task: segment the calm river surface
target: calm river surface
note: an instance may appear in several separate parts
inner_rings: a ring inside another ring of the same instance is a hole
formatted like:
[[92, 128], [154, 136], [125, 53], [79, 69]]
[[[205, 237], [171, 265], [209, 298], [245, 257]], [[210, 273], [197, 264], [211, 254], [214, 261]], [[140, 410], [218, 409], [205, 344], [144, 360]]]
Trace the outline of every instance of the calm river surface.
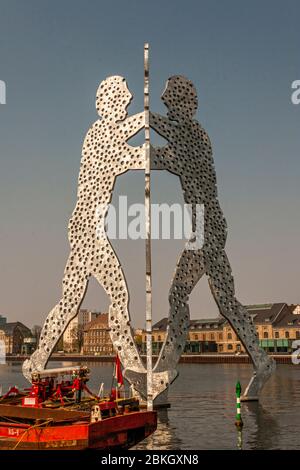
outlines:
[[[277, 370], [264, 389], [259, 403], [242, 403], [242, 416], [244, 423], [242, 435], [238, 435], [235, 425], [235, 384], [239, 379], [244, 389], [250, 379], [252, 367], [246, 364], [182, 364], [179, 368], [180, 375], [171, 387], [169, 394], [170, 409], [159, 413], [159, 424], [156, 433], [136, 447], [139, 449], [237, 449], [242, 438], [242, 449], [300, 449], [300, 366], [292, 365], [278, 365]], [[0, 384], [5, 392], [9, 385], [28, 386], [21, 373], [21, 363], [9, 363], [0, 367]], [[110, 389], [113, 365], [105, 363], [90, 363], [91, 375], [89, 386], [93, 391], [98, 391], [100, 381], [104, 382], [106, 389]], [[48, 367], [69, 366], [70, 362], [59, 363], [54, 361]]]

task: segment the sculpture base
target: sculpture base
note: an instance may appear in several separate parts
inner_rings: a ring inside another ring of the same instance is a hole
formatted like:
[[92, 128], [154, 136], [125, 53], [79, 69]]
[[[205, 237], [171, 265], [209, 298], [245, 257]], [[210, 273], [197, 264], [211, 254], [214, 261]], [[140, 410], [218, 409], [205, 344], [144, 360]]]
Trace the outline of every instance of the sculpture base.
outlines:
[[[168, 401], [168, 389], [167, 389], [154, 399], [153, 405], [153, 409], [156, 410], [163, 409], [167, 409], [171, 407], [171, 405]], [[139, 393], [135, 391], [135, 397], [139, 400], [140, 406], [140, 408], [145, 409], [147, 408], [147, 402]]]
[[[154, 401], [154, 404], [153, 409], [156, 410], [168, 409], [172, 406], [171, 405], [170, 403], [166, 403], [156, 404]], [[147, 409], [147, 405], [146, 403], [142, 403], [141, 405], [140, 403], [140, 409]]]
[[240, 400], [243, 402], [255, 401], [259, 401], [259, 397], [257, 396], [242, 396]]

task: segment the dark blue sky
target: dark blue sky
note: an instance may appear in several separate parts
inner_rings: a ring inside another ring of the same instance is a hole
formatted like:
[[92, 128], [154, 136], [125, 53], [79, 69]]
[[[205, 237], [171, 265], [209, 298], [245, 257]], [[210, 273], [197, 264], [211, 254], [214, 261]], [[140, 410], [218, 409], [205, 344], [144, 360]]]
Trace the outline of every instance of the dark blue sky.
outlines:
[[[208, 132], [213, 144], [220, 199], [229, 227], [227, 250], [236, 280], [237, 297], [245, 304], [276, 301], [299, 302], [300, 257], [299, 252], [300, 228], [299, 214], [300, 202], [300, 143], [299, 134], [300, 106], [291, 105], [291, 82], [300, 78], [300, 38], [299, 21], [300, 5], [298, 1], [225, 1], [176, 0], [86, 1], [0, 0], [0, 78], [7, 84], [7, 105], [0, 105], [0, 313], [29, 324], [41, 322], [60, 296], [61, 279], [68, 250], [66, 226], [76, 200], [76, 187], [83, 139], [88, 128], [97, 118], [94, 106], [96, 88], [100, 81], [112, 74], [124, 75], [135, 98], [129, 109], [131, 114], [142, 110], [143, 86], [143, 43], [149, 41], [151, 49], [151, 106], [154, 111], [165, 112], [159, 98], [166, 79], [172, 74], [184, 74], [195, 83], [199, 96], [198, 119]], [[115, 246], [128, 276], [132, 314], [137, 324], [142, 324], [144, 313], [142, 243], [125, 242]], [[167, 314], [167, 290], [181, 244], [158, 242], [153, 245], [155, 320]], [[162, 174], [153, 176], [153, 194], [156, 202], [181, 200], [180, 185], [173, 176]], [[217, 312], [204, 281], [192, 295], [191, 312], [193, 317], [213, 316]], [[116, 185], [116, 194], [127, 194], [135, 201], [143, 201], [143, 174], [124, 175]], [[99, 309], [107, 308], [108, 302], [101, 290], [92, 285], [85, 305]]]

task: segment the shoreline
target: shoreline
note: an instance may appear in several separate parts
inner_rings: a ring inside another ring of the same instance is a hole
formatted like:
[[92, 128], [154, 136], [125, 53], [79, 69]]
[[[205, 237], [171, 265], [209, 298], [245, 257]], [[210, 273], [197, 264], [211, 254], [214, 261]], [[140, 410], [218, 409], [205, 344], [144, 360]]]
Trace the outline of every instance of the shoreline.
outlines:
[[[181, 356], [179, 363], [197, 364], [220, 363], [235, 363], [246, 364], [251, 363], [249, 356], [245, 354], [236, 355], [222, 354], [204, 354], [196, 355], [198, 354], [186, 355]], [[115, 360], [115, 356], [95, 356], [75, 354], [53, 354], [50, 359], [51, 361], [72, 362], [102, 362], [113, 363]], [[293, 364], [292, 359], [292, 355], [288, 354], [279, 354], [273, 355], [269, 355], [274, 358], [277, 364]], [[23, 362], [31, 356], [26, 355], [18, 355], [16, 356], [6, 356], [6, 362]], [[158, 356], [153, 356], [153, 359], [156, 360]]]

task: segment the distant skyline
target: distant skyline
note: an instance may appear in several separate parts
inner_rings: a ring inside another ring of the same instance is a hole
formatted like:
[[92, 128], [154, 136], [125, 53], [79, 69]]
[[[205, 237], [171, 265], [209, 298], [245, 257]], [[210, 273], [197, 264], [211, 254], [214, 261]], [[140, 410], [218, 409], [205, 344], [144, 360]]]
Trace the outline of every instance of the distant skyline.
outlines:
[[[194, 0], [165, 2], [140, 0], [103, 2], [94, 0], [88, 1], [0, 0], [0, 80], [6, 83], [6, 105], [0, 103], [0, 313], [12, 321], [20, 320], [27, 325], [41, 324], [60, 297], [62, 276], [68, 253], [67, 224], [75, 204], [82, 143], [87, 130], [96, 119], [95, 96], [99, 83], [109, 75], [124, 75], [134, 98], [128, 110], [131, 115], [143, 109], [143, 43], [150, 42], [150, 97], [152, 110], [164, 114], [166, 111], [160, 99], [167, 77], [181, 73], [191, 79], [198, 90], [199, 104], [197, 118], [210, 135], [213, 147], [220, 203], [228, 224], [227, 250], [235, 279], [237, 298], [244, 304], [283, 302], [300, 304], [300, 217], [300, 141], [299, 137], [300, 107], [291, 103], [291, 82], [300, 80], [299, 31], [300, 4], [296, 0], [278, 1], [227, 2]], [[130, 295], [130, 309], [134, 326], [144, 326], [144, 242], [115, 241], [114, 246], [126, 273]], [[168, 289], [177, 258], [183, 246], [182, 242], [153, 241], [153, 261], [154, 321], [168, 315]], [[183, 202], [179, 180], [172, 174], [153, 172], [152, 185], [153, 202]], [[195, 289], [190, 302], [192, 318], [215, 317], [218, 312], [204, 278]], [[131, 202], [144, 202], [144, 180], [142, 172], [131, 172], [118, 178], [113, 201], [120, 195], [128, 195]], [[83, 307], [106, 311], [108, 300], [93, 280]]]

